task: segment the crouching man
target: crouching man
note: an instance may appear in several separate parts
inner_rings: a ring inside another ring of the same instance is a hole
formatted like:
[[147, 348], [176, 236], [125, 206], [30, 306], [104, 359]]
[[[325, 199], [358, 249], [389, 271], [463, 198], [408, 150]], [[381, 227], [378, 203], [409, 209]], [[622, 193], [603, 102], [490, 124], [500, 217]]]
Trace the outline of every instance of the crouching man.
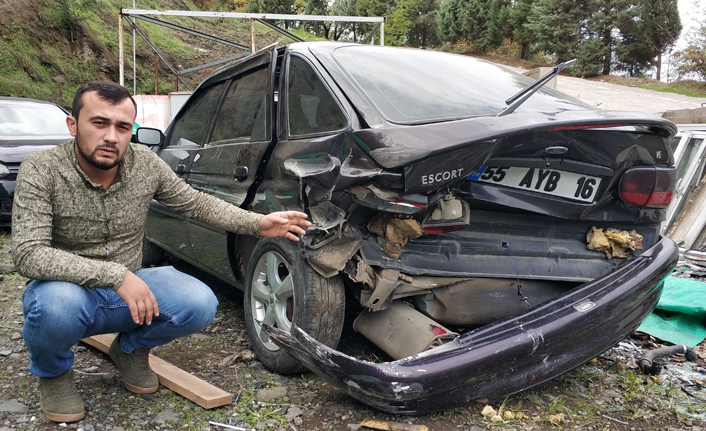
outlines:
[[109, 355], [121, 372], [128, 390], [143, 395], [158, 390], [158, 379], [147, 363], [150, 349], [196, 332], [209, 325], [215, 315], [218, 302], [210, 288], [198, 280], [171, 267], [141, 268], [141, 244], [147, 212], [152, 198], [186, 216], [236, 233], [270, 237], [283, 236], [295, 241], [309, 224], [304, 213], [292, 211], [272, 213], [264, 216], [246, 211], [190, 188], [148, 147], [130, 144], [136, 113], [136, 103], [123, 87], [111, 82], [90, 82], [80, 88], [74, 96], [72, 115], [66, 120], [73, 139], [54, 148], [33, 154], [25, 159], [18, 174], [13, 208], [12, 235], [14, 262], [20, 273], [31, 279], [23, 294], [24, 338], [30, 357], [29, 370], [38, 377], [42, 409], [49, 420], [60, 422], [78, 421], [85, 416], [84, 404], [74, 384], [72, 368], [74, 357], [71, 348], [83, 338], [103, 333], [119, 333], [109, 349]]

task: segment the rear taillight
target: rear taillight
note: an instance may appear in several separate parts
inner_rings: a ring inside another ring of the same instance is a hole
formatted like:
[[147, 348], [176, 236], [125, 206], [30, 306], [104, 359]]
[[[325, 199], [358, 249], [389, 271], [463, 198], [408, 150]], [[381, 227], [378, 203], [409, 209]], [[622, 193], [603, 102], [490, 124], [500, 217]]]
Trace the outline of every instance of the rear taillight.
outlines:
[[676, 171], [674, 168], [660, 167], [635, 167], [626, 171], [623, 175], [620, 181], [619, 192], [621, 198], [626, 202], [640, 207], [655, 208], [663, 208], [668, 206], [672, 198], [676, 182]]

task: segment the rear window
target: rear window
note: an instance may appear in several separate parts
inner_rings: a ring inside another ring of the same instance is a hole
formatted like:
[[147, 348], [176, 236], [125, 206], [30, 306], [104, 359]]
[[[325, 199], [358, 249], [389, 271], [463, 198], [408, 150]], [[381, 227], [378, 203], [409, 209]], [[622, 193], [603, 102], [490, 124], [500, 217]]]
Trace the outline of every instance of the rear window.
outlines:
[[[435, 122], [469, 117], [497, 115], [506, 105], [504, 101], [533, 83], [532, 79], [491, 63], [465, 56], [418, 49], [358, 46], [347, 46], [335, 49], [332, 56], [358, 85], [368, 98], [390, 122], [405, 124]], [[584, 110], [593, 108], [576, 99], [545, 86], [527, 100], [516, 112], [552, 112], [570, 110]]]
[[12, 104], [0, 104], [0, 136], [29, 136], [40, 135], [44, 136], [51, 135], [69, 136], [69, 131], [66, 122], [67, 114], [57, 106], [35, 103], [14, 103]]

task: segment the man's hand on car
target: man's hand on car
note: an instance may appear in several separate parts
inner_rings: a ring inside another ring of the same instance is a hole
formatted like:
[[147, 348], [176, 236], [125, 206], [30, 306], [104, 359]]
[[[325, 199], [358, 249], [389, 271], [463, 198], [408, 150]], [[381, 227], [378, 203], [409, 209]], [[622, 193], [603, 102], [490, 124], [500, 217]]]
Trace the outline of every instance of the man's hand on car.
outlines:
[[307, 232], [299, 226], [311, 227], [311, 223], [307, 219], [307, 214], [302, 212], [294, 211], [280, 211], [278, 212], [273, 212], [264, 216], [260, 221], [260, 232], [263, 237], [278, 237], [282, 236], [293, 241], [299, 241], [299, 237], [295, 234], [303, 235]]
[[150, 326], [153, 316], [159, 316], [157, 300], [152, 292], [142, 279], [137, 276], [131, 271], [127, 271], [119, 287], [116, 292], [124, 301], [128, 305], [133, 321], [137, 324], [145, 323]]

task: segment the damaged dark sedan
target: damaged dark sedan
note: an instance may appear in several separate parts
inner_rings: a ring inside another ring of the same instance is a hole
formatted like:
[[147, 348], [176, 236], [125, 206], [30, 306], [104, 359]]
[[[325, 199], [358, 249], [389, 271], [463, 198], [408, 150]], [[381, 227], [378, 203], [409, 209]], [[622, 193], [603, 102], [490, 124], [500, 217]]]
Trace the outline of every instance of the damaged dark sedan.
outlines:
[[[677, 263], [678, 247], [658, 234], [677, 179], [668, 139], [677, 130], [670, 121], [645, 114], [601, 111], [543, 85], [566, 64], [538, 82], [493, 64], [464, 56], [424, 50], [332, 43], [296, 43], [282, 48], [270, 47], [213, 73], [199, 86], [176, 117], [156, 151], [191, 187], [259, 213], [290, 209], [306, 211], [314, 224], [300, 242], [240, 236], [177, 215], [173, 210], [153, 201], [146, 225], [145, 264], [164, 250], [243, 290], [247, 330], [258, 359], [271, 370], [285, 374], [311, 370], [361, 402], [387, 412], [421, 414], [464, 405], [481, 398], [505, 396], [545, 382], [589, 361], [630, 334], [657, 303], [664, 279]], [[359, 309], [352, 327], [388, 354], [387, 362], [370, 363], [335, 350], [344, 324], [345, 307]]]

